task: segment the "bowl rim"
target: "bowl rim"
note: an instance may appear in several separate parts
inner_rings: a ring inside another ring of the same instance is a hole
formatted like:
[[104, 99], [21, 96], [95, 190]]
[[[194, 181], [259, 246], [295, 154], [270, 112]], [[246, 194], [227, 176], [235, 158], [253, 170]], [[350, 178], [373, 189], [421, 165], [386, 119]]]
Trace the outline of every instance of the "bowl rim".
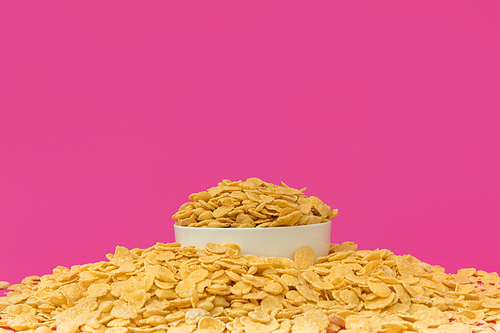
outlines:
[[257, 227], [249, 228], [229, 228], [231, 227], [225, 228], [209, 228], [195, 227], [181, 226], [174, 224], [173, 223], [174, 228], [184, 229], [189, 230], [195, 230], [197, 229], [206, 231], [207, 230], [247, 230], [245, 231], [254, 230], [267, 230], [288, 229], [292, 229], [312, 227], [317, 227], [321, 225], [323, 225], [332, 224], [332, 220], [328, 220], [330, 221], [313, 224], [306, 225], [292, 226], [287, 226], [269, 227], [255, 228]]

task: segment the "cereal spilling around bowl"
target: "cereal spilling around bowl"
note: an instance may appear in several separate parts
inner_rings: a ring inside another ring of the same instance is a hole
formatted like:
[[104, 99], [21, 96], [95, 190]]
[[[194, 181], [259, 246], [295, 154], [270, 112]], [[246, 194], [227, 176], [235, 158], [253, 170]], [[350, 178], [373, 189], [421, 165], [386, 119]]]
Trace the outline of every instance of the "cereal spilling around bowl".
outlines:
[[294, 260], [276, 257], [258, 257], [241, 254], [237, 244], [220, 245], [208, 243], [205, 248], [183, 247], [176, 243], [159, 243], [147, 249], [128, 249], [120, 246], [104, 261], [67, 268], [59, 266], [50, 275], [27, 277], [18, 285], [0, 284], [3, 288], [10, 290], [6, 297], [0, 297], [0, 327], [33, 333], [50, 333], [53, 328], [60, 333], [92, 332], [103, 333], [340, 333], [383, 332], [387, 333], [408, 332], [500, 332], [500, 295], [500, 279], [497, 273], [489, 273], [471, 268], [458, 270], [457, 274], [446, 274], [443, 268], [425, 263], [410, 255], [399, 256], [386, 249], [360, 250], [351, 241], [340, 244], [331, 244], [329, 255], [317, 258], [307, 247], [299, 249]]
[[177, 213], [173, 215], [176, 225], [192, 227], [227, 228], [235, 228], [272, 227], [306, 225], [328, 222], [338, 214], [338, 209], [332, 209], [317, 197], [303, 195], [305, 188], [300, 190], [288, 187], [283, 182], [281, 186], [265, 182], [257, 178], [250, 178], [245, 181], [236, 181], [224, 180], [215, 187], [210, 188], [206, 191], [191, 194], [188, 198], [194, 202], [188, 202], [182, 205]]

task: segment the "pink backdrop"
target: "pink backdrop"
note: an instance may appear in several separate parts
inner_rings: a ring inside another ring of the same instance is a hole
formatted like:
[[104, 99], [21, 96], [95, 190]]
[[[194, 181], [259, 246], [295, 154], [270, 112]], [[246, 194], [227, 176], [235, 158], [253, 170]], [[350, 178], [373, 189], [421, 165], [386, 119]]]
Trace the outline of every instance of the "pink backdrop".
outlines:
[[18, 283], [24, 276], [47, 274], [57, 265], [67, 266], [102, 260], [117, 245], [146, 248], [158, 241], [173, 242], [171, 216], [192, 192], [203, 190], [226, 178], [236, 180], [254, 176], [299, 188], [307, 186], [306, 194], [318, 196], [340, 211], [332, 235], [332, 242], [356, 241], [362, 249], [388, 248], [398, 254], [410, 253], [424, 261], [444, 266], [451, 273], [462, 267], [474, 267], [488, 271], [500, 271], [499, 213], [500, 163], [499, 151], [500, 69], [500, 6], [498, 1], [323, 1], [125, 1], [12, 1], [4, 3], [0, 15], [0, 279]]

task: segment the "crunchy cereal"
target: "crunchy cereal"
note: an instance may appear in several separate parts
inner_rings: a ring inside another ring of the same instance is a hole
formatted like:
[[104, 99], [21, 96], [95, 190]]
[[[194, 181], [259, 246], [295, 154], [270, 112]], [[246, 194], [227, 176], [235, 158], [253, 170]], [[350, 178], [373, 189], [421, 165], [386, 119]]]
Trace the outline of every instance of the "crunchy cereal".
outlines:
[[20, 284], [10, 286], [6, 297], [0, 297], [0, 327], [36, 333], [50, 333], [51, 329], [66, 333], [84, 332], [89, 333], [224, 333], [273, 332], [278, 333], [389, 332], [500, 332], [500, 279], [497, 273], [489, 273], [471, 268], [458, 270], [457, 274], [446, 274], [443, 268], [427, 264], [409, 255], [398, 256], [387, 250], [358, 250], [353, 242], [332, 245], [329, 255], [317, 258], [306, 249], [298, 249], [294, 261], [284, 258], [241, 255], [238, 246], [231, 244], [207, 244], [205, 248], [183, 247], [176, 243], [165, 244], [159, 243], [147, 249], [127, 249], [118, 245], [114, 254], [107, 254], [107, 261], [70, 267], [56, 267], [51, 275], [26, 277]]
[[297, 249], [294, 255], [294, 261], [296, 268], [301, 269], [306, 269], [311, 266], [316, 262], [316, 255], [314, 251], [311, 247], [305, 246], [298, 249]]
[[339, 214], [337, 209], [332, 209], [315, 196], [308, 197], [303, 194], [304, 188], [300, 190], [291, 188], [284, 183], [280, 186], [265, 182], [257, 178], [250, 178], [245, 181], [236, 181], [224, 180], [216, 186], [202, 192], [190, 194], [189, 199], [194, 201], [182, 205], [174, 216], [175, 224], [180, 226], [214, 228], [253, 228], [303, 225], [320, 223], [329, 221]]

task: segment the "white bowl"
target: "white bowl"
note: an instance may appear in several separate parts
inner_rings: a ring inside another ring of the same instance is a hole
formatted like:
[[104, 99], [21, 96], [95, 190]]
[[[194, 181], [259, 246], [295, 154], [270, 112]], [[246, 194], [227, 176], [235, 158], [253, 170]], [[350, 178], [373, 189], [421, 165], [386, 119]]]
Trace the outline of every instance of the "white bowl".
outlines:
[[275, 227], [253, 228], [210, 228], [188, 227], [174, 225], [175, 240], [183, 246], [195, 246], [199, 248], [204, 248], [206, 243], [214, 243], [219, 244], [234, 243], [240, 245], [242, 254], [251, 254], [260, 257], [264, 256], [271, 257], [287, 257], [293, 260], [294, 252], [299, 248], [305, 246], [311, 247], [314, 251], [317, 257], [328, 255], [331, 231], [331, 221], [317, 224], [300, 226]]

